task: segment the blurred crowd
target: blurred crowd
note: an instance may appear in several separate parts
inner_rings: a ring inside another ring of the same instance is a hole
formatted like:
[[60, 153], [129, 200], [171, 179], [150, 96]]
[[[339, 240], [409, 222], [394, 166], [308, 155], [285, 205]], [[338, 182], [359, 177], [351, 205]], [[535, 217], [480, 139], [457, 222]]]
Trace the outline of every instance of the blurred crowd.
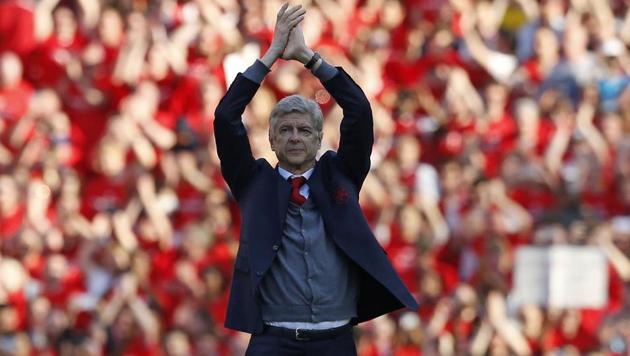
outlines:
[[[630, 344], [630, 66], [630, 12], [628, 0], [304, 0], [308, 13], [303, 25], [306, 41], [332, 64], [343, 66], [367, 93], [374, 112], [375, 143], [371, 170], [361, 194], [362, 207], [381, 245], [421, 305], [419, 312], [401, 311], [361, 325], [355, 333], [360, 356], [455, 355], [626, 355]], [[0, 0], [0, 355], [241, 355], [249, 336], [222, 327], [239, 231], [239, 213], [221, 176], [212, 131], [213, 111], [236, 72], [244, 70], [270, 43], [279, 0]], [[608, 267], [608, 300], [599, 308], [559, 308], [533, 304], [510, 304], [515, 253], [520, 246], [576, 245], [596, 247], [605, 255]], [[277, 99], [297, 92], [318, 101], [325, 114], [323, 149], [337, 148], [341, 112], [317, 80], [298, 64], [282, 62], [269, 75], [244, 115], [255, 156], [276, 162], [267, 139], [268, 116]]]

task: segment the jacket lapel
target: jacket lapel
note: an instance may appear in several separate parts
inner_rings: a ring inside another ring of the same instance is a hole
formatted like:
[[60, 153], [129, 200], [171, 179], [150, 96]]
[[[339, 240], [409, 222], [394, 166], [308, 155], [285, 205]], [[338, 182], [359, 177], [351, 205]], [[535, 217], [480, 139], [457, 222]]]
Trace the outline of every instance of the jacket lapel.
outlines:
[[333, 221], [330, 216], [331, 210], [330, 203], [330, 199], [327, 198], [327, 195], [323, 180], [322, 168], [319, 160], [315, 166], [313, 173], [307, 181], [307, 183], [310, 189], [310, 196], [317, 207], [323, 219], [325, 228], [329, 236], [336, 240], [336, 237], [330, 229], [329, 222]]
[[277, 221], [280, 227], [280, 233], [283, 230], [287, 212], [289, 201], [291, 189], [289, 184], [280, 174], [277, 167], [275, 168], [276, 174], [276, 181], [277, 197], [278, 201], [277, 205], [278, 211], [278, 219]]

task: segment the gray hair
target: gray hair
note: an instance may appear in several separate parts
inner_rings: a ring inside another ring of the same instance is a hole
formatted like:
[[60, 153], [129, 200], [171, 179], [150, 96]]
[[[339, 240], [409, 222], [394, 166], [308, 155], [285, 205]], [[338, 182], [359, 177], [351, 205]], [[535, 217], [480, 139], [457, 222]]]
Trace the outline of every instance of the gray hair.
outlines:
[[306, 98], [300, 95], [290, 95], [280, 100], [273, 109], [270, 115], [270, 129], [274, 128], [279, 117], [295, 112], [308, 115], [318, 133], [322, 133], [323, 123], [323, 115], [319, 105], [315, 101]]

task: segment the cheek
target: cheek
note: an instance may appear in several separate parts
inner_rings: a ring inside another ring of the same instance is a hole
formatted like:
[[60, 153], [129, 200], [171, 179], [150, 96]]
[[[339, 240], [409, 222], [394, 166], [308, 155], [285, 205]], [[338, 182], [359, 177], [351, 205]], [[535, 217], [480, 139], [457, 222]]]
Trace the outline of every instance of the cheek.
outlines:
[[278, 136], [273, 136], [275, 137], [270, 137], [269, 140], [270, 145], [273, 150], [277, 149], [279, 143], [277, 142], [279, 141], [277, 137]]

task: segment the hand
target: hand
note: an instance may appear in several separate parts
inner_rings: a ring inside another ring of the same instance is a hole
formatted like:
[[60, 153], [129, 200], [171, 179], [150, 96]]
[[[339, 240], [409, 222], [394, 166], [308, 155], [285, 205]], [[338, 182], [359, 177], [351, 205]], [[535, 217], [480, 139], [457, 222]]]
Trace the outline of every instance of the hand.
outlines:
[[303, 31], [299, 25], [293, 28], [290, 33], [289, 37], [288, 42], [282, 54], [282, 58], [286, 60], [296, 60], [304, 64], [305, 64], [310, 60], [314, 53], [311, 49], [306, 46], [304, 38]]
[[460, 29], [464, 36], [472, 31], [475, 31], [475, 27], [477, 22], [476, 14], [474, 12], [474, 8], [469, 11], [463, 12], [461, 15], [460, 21], [459, 26], [460, 24]]
[[499, 327], [504, 324], [507, 319], [505, 300], [503, 296], [500, 292], [496, 291], [491, 291], [488, 295], [486, 302], [487, 311], [489, 319], [492, 325]]
[[434, 194], [419, 193], [417, 196], [417, 202], [419, 207], [424, 211], [430, 211], [438, 207], [439, 202], [437, 198]]
[[287, 45], [291, 31], [291, 30], [303, 20], [306, 10], [299, 5], [288, 8], [290, 6], [286, 2], [280, 9], [277, 15], [277, 19], [274, 31], [274, 35], [270, 47], [262, 58], [262, 61], [269, 69], [277, 59], [281, 56]]
[[138, 283], [137, 279], [135, 275], [131, 273], [126, 273], [121, 277], [119, 287], [120, 295], [124, 298], [122, 299], [128, 300], [136, 296], [137, 294]]
[[595, 228], [593, 234], [594, 238], [593, 239], [596, 244], [600, 246], [604, 246], [609, 245], [613, 242], [613, 230], [609, 224], [601, 224]]
[[507, 196], [505, 184], [500, 180], [493, 180], [489, 182], [489, 191], [491, 199], [496, 203], [500, 205], [508, 200], [508, 196]]

